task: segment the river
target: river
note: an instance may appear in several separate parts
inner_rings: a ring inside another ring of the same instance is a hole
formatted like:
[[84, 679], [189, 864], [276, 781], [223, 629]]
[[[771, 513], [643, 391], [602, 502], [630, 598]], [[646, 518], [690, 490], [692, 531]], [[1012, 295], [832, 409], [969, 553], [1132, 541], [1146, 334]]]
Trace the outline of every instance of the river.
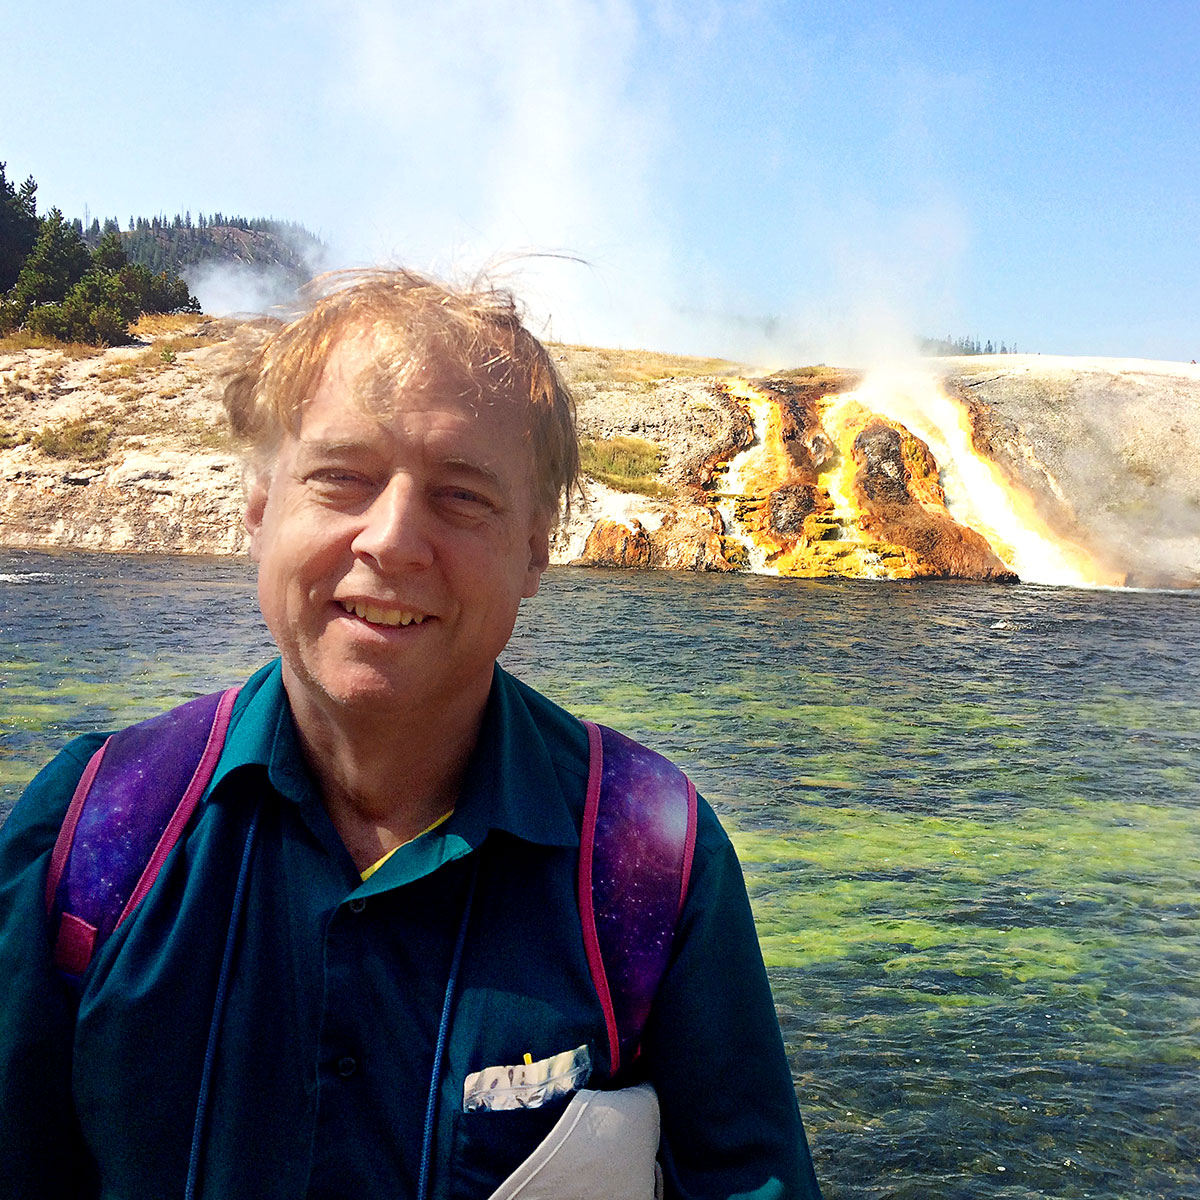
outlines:
[[[505, 655], [505, 665], [574, 711], [616, 725], [676, 758], [718, 810], [741, 852], [815, 1160], [828, 1200], [1197, 1197], [1200, 1187], [1200, 594], [604, 572], [552, 568]], [[245, 676], [272, 652], [254, 606], [251, 568], [240, 560], [0, 552], [0, 811], [69, 735], [122, 723]]]

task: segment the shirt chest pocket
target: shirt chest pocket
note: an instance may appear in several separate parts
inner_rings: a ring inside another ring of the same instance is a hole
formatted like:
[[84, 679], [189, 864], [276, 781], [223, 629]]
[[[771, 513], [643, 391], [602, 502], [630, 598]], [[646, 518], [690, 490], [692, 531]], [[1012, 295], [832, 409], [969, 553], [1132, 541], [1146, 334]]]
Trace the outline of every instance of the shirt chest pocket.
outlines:
[[[489, 1195], [489, 1200], [559, 1200], [568, 1196], [581, 1200], [661, 1200], [663, 1189], [662, 1175], [656, 1160], [660, 1132], [659, 1109], [654, 1089], [648, 1083], [612, 1092], [579, 1090], [567, 1101], [556, 1121], [522, 1160], [510, 1170]], [[491, 1122], [548, 1114], [545, 1107], [491, 1114]]]

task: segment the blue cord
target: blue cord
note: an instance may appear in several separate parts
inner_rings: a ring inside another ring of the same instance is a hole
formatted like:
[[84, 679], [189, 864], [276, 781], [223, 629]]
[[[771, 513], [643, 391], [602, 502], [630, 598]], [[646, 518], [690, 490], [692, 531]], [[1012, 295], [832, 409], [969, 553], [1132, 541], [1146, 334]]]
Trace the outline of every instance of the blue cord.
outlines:
[[443, 1004], [426, 1108], [417, 1196], [417, 1200], [427, 1200], [430, 1177], [430, 1168], [437, 1107], [437, 1096], [456, 983], [479, 871], [480, 852], [476, 851], [474, 864], [455, 946]]
[[201, 1151], [211, 1078], [232, 962], [237, 929], [244, 902], [245, 887], [258, 820], [259, 812], [256, 807], [249, 826], [238, 875], [211, 1021], [194, 1124], [184, 1200], [194, 1200], [199, 1173]]

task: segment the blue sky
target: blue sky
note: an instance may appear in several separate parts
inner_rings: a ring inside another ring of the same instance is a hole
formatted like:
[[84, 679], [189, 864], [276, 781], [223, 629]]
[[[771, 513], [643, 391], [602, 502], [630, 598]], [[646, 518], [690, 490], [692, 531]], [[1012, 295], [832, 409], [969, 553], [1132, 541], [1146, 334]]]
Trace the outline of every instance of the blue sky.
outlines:
[[116, 9], [59, 0], [24, 5], [0, 0], [0, 77], [10, 98], [0, 142], [10, 181], [35, 176], [41, 208], [102, 217], [213, 210], [300, 220], [330, 243], [332, 266], [392, 260], [453, 274], [533, 251], [576, 258], [521, 258], [502, 269], [544, 332], [563, 339], [724, 355], [767, 365], [859, 360], [890, 353], [913, 334], [970, 334], [1048, 353], [1200, 358], [1200, 4], [1188, 2], [996, 3], [576, 0], [554, 4], [465, 0], [295, 0], [291, 3], [127, 3]]

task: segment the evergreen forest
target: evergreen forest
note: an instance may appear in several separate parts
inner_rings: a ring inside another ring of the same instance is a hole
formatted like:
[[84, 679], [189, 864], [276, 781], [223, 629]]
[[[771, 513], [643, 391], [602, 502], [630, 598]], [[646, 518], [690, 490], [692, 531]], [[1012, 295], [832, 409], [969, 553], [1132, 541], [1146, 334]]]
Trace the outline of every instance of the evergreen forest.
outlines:
[[143, 314], [200, 310], [183, 279], [165, 268], [157, 272], [129, 258], [118, 230], [104, 230], [91, 246], [85, 241], [81, 222], [67, 220], [56, 206], [39, 218], [36, 205], [37, 184], [30, 176], [17, 188], [6, 178], [5, 163], [0, 163], [0, 335], [19, 331], [56, 340], [113, 346], [130, 341], [129, 326]]
[[186, 280], [207, 264], [231, 264], [269, 275], [283, 292], [293, 291], [310, 278], [325, 249], [321, 241], [298, 223], [215, 213], [144, 217], [131, 217], [123, 231], [117, 219], [66, 219], [57, 207], [39, 217], [37, 210], [37, 184], [31, 176], [18, 186], [8, 180], [5, 163], [0, 162], [0, 335], [22, 331], [32, 336], [99, 345], [116, 345], [130, 341], [129, 327], [144, 313], [198, 312], [200, 307]]
[[320, 259], [326, 247], [301, 224], [266, 218], [250, 218], [218, 212], [198, 215], [194, 222], [190, 211], [172, 216], [130, 217], [127, 230], [121, 230], [116, 219], [94, 220], [80, 231], [87, 245], [95, 247], [106, 233], [118, 232], [130, 261], [141, 264], [153, 272], [165, 271], [186, 277], [191, 269], [207, 263], [236, 263], [288, 276], [293, 288], [303, 285], [312, 275], [311, 263]]

